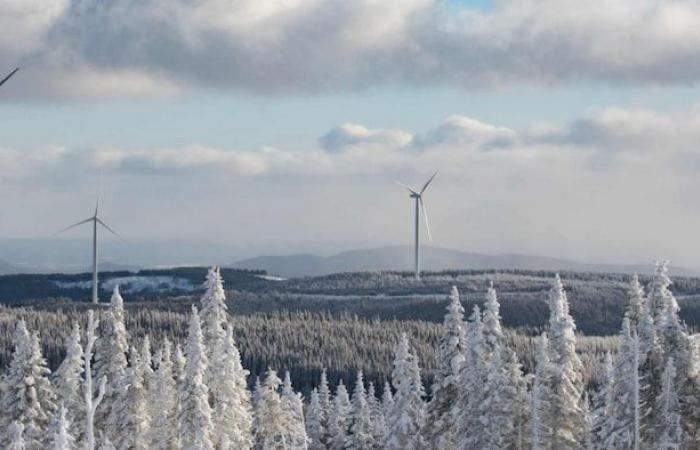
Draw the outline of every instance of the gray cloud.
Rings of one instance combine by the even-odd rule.
[[[338,3],[315,0],[274,1],[242,0],[142,0],[137,2],[125,0],[25,0],[0,3],[0,60],[25,66],[25,73],[5,95],[44,97],[48,96],[91,97],[174,93],[191,87],[232,88],[272,93],[320,92],[363,88],[386,83],[451,84],[468,88],[483,88],[519,83],[546,83],[576,80],[600,80],[618,83],[690,83],[700,79],[700,5],[691,0],[652,1],[604,0],[585,2],[566,0],[507,0],[497,1],[492,11],[458,10],[437,0],[350,0]]]

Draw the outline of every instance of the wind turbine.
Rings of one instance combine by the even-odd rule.
[[[0,86],[1,86],[13,76],[19,69],[20,68],[15,68],[12,72],[3,79],[0,82]]]
[[[86,223],[92,222],[93,228],[93,243],[92,252],[93,262],[92,285],[92,303],[96,305],[99,301],[98,294],[98,263],[97,258],[98,238],[97,234],[98,224],[120,239],[123,239],[116,232],[100,219],[98,215],[99,203],[99,196],[96,203],[94,215],[84,220],[69,226],[61,230],[57,234],[63,233],[68,230]]]
[[[407,189],[410,193],[409,197],[415,199],[415,209],[414,260],[415,279],[420,279],[420,234],[419,232],[420,216],[421,209],[424,218],[427,235],[430,241],[432,241],[432,237],[429,226],[427,210],[422,196],[437,174],[437,170],[428,180],[418,192],[407,185],[397,182],[397,184]]]

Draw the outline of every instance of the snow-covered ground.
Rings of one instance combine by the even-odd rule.
[[[128,276],[124,277],[119,277],[109,278],[103,281],[100,285],[101,290],[108,291],[113,290],[115,285],[119,284],[121,292],[126,293],[155,292],[182,291],[192,291],[197,288],[187,279],[170,276]],[[91,286],[91,280],[71,282],[54,281],[55,285],[63,289],[89,289]]]

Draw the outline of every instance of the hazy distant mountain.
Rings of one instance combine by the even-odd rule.
[[[19,272],[18,268],[7,262],[2,260],[0,260],[0,274],[11,274]]]
[[[389,270],[413,270],[413,248],[406,246],[394,246],[369,249],[348,251],[327,257],[310,254],[271,256],[263,256],[239,261],[232,264],[233,268],[254,269],[262,269],[270,274],[289,277],[312,276],[343,272]],[[647,274],[653,271],[653,265],[627,265],[591,264],[561,259],[531,255],[509,254],[493,255],[465,252],[432,247],[422,248],[421,265],[424,270],[475,269],[559,270],[564,271],[634,273]],[[697,275],[699,271],[676,267],[672,267],[674,275]]]

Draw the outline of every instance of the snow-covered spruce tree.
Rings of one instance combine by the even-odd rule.
[[[353,450],[368,450],[372,448],[373,444],[373,432],[371,420],[371,413],[367,399],[367,395],[365,391],[362,371],[358,371],[352,398],[352,409],[349,430],[349,434],[346,443],[346,449]]]
[[[42,355],[37,333],[30,334],[23,319],[16,324],[13,340],[15,349],[11,360],[2,380],[2,392],[0,396],[0,440],[0,446],[9,447],[10,429],[14,421],[21,425],[23,432],[23,439],[28,450],[41,449],[45,440],[45,431],[52,420],[52,416],[56,408],[55,397],[49,378],[50,372]]]
[[[99,448],[99,450],[117,450],[108,438],[105,438],[103,442],[101,444]]]
[[[82,378],[84,367],[84,357],[81,342],[81,333],[79,323],[74,323],[66,347],[66,354],[61,364],[53,375],[53,383],[57,398],[57,402],[65,407],[66,420],[70,425],[69,433],[74,437],[77,442],[82,442],[85,428],[85,405],[82,388]]]
[[[143,384],[145,392],[150,392],[151,387],[151,383],[154,377],[153,362],[150,340],[149,336],[145,335],[143,339],[141,347],[139,356],[143,373]],[[150,406],[149,408],[149,415],[150,413]]]
[[[473,429],[471,438],[469,442],[471,447],[486,450],[498,450],[506,447],[506,438],[514,434],[514,427],[513,400],[507,391],[504,363],[500,346],[496,346],[489,363],[488,373],[486,383],[483,387],[484,391],[488,393],[477,409],[482,427],[478,429]]]
[[[140,352],[133,346],[130,351],[129,360],[130,364],[127,370],[122,389],[123,395],[121,395],[114,407],[117,411],[119,433],[114,443],[118,450],[135,449],[149,449],[149,434],[150,420],[148,408],[148,402],[149,396],[144,384],[144,376],[145,372],[144,365]]]
[[[576,352],[575,324],[569,312],[569,307],[567,297],[559,275],[557,275],[549,297],[550,316],[549,325],[549,346],[550,372],[548,378],[551,397],[545,420],[551,432],[546,447],[562,450],[579,448],[583,440],[583,433],[585,425],[585,419],[581,405],[583,391],[582,364]]]
[[[256,417],[255,421],[256,425],[255,430],[255,448],[259,450],[284,450],[292,448],[290,442],[288,442],[289,431],[288,430],[290,425],[287,420],[287,417],[283,410],[282,400],[279,393],[279,389],[282,382],[279,378],[274,370],[268,370],[264,383],[256,388],[255,401],[255,413]]]
[[[384,384],[381,402],[385,417],[386,419],[390,415],[393,410],[394,406],[394,401],[392,389],[390,383],[387,381],[385,381]]]
[[[306,421],[305,419],[307,435],[309,439],[308,450],[324,450],[325,446],[322,441],[325,433],[323,425],[323,412],[320,403],[320,399],[318,389],[314,388],[310,396],[309,404],[306,411]]]
[[[479,307],[475,305],[468,324],[465,360],[460,373],[460,387],[455,412],[459,434],[458,448],[465,450],[473,448],[474,440],[480,437],[476,435],[476,431],[482,428],[479,409],[484,400],[486,393],[483,387],[487,379],[488,368],[481,313]]]
[[[662,384],[660,393],[655,404],[657,412],[658,421],[655,428],[655,434],[654,449],[663,450],[676,450],[680,449],[684,442],[683,430],[681,426],[681,412],[678,395],[675,384],[676,376],[675,362],[671,357],[667,362],[662,377]]]
[[[373,445],[372,448],[377,450],[384,449],[388,435],[388,431],[386,422],[386,418],[382,402],[377,398],[374,384],[370,381],[367,395],[367,399],[370,411],[370,415],[372,426]]]
[[[7,434],[5,439],[7,443],[5,448],[8,450],[26,450],[27,448],[24,438],[24,427],[21,422],[15,421],[10,424]]]
[[[424,447],[421,430],[423,429],[425,418],[425,406],[423,399],[425,394],[421,379],[417,357],[410,352],[408,338],[404,332],[401,337],[395,353],[394,365],[392,373],[392,384],[395,390],[393,410],[388,418],[389,437],[387,443],[387,449],[401,449],[405,450],[420,449]]]
[[[106,376],[101,379],[97,389],[97,394],[95,397],[95,389],[93,383],[93,377],[92,362],[95,344],[98,338],[96,334],[99,322],[94,316],[94,311],[90,310],[88,313],[88,321],[86,331],[86,341],[83,356],[84,379],[82,387],[85,414],[84,431],[84,446],[85,450],[95,450],[95,418],[97,409],[103,401],[106,387]]]
[[[180,409],[178,418],[179,438],[180,447],[184,449],[213,450],[214,446],[212,439],[213,425],[211,416],[212,412],[209,403],[209,393],[208,388],[204,382],[204,376],[207,370],[208,364],[199,317],[197,309],[193,305],[188,331],[186,346],[186,362],[180,385]]]
[[[612,355],[608,352],[605,356],[602,369],[602,375],[599,382],[598,388],[594,394],[591,415],[592,415],[590,432],[593,445],[597,448],[603,448],[607,436],[608,424],[611,423],[612,418],[614,383],[614,369]]]
[[[209,387],[212,393],[217,392],[212,396],[213,404],[213,416],[216,440],[216,445],[219,450],[236,449],[245,450],[251,448],[253,444],[252,427],[252,414],[250,402],[250,397],[247,387],[247,377],[249,372],[242,367],[240,354],[234,340],[232,327],[228,326],[225,331],[225,335],[217,347],[217,352],[210,364],[216,376],[212,378]]]
[[[514,432],[511,436],[506,436],[505,441],[508,448],[519,449],[530,448],[530,412],[529,397],[527,387],[528,382],[523,374],[521,365],[515,352],[506,348],[505,375],[505,396],[511,404],[510,409],[513,416],[513,422]]]
[[[438,356],[438,365],[432,389],[432,398],[428,405],[427,419],[424,434],[427,444],[435,450],[455,448],[457,432],[457,428],[454,411],[459,389],[460,373],[464,358],[466,339],[466,331],[464,321],[464,309],[461,303],[457,288],[453,286],[443,325],[443,331],[439,341]]]
[[[628,289],[628,294],[629,302],[625,315],[630,321],[631,327],[637,329],[640,323],[645,308],[648,302],[643,289],[639,281],[638,275],[634,274],[631,279],[629,288]]]
[[[332,439],[330,432],[330,417],[332,409],[332,395],[328,383],[326,369],[324,368],[321,373],[321,376],[318,388],[319,399],[320,409],[321,407],[323,433],[321,437],[321,442],[324,449],[328,449],[331,447]]]
[[[55,414],[53,422],[49,430],[49,444],[47,448],[51,450],[72,450],[77,448],[75,440],[71,434],[69,429],[70,427],[65,406],[61,406],[56,414]]]
[[[307,450],[308,438],[306,434],[306,428],[303,410],[303,400],[301,394],[295,392],[292,386],[289,372],[286,372],[282,387],[281,398],[283,412],[286,418],[288,437],[286,440],[289,444],[290,448],[302,450]]]
[[[219,341],[225,337],[225,325],[227,321],[227,317],[225,299],[225,295],[222,278],[218,267],[213,267],[209,269],[205,283],[206,290],[201,299],[201,310],[200,314],[205,347],[208,349],[208,356],[211,357],[215,351]]]
[[[621,346],[615,361],[609,415],[603,428],[605,433],[604,445],[608,448],[641,448],[640,429],[642,405],[640,403],[640,385],[638,371],[638,345],[636,336],[630,329],[631,325],[629,318],[625,316],[620,335]]]
[[[496,291],[492,283],[490,283],[485,299],[483,317],[482,321],[483,325],[485,348],[488,356],[498,348],[503,345],[504,337],[502,329],[500,313],[500,304],[499,304]]]
[[[551,371],[548,353],[548,340],[546,332],[537,339],[535,357],[535,367],[532,391],[531,392],[531,420],[530,424],[531,434],[531,441],[533,450],[538,450],[546,448],[546,444],[549,440],[550,430],[547,426],[546,418],[551,398],[549,379],[548,378]]]
[[[582,448],[584,450],[594,450],[597,448],[594,443],[593,423],[594,423],[593,413],[591,409],[590,399],[586,390],[582,403],[582,408],[584,413],[585,421],[584,434],[584,438]]]
[[[352,408],[349,396],[346,387],[341,379],[336,389],[336,394],[333,400],[333,405],[329,422],[331,438],[331,443],[330,448],[336,450],[340,450],[344,448],[348,433],[349,420]]]
[[[124,310],[123,299],[120,293],[118,284],[116,285],[111,298],[109,310],[106,319],[101,322],[101,337],[97,342],[94,358],[94,369],[97,381],[103,378],[107,380],[104,397],[96,412],[95,422],[97,427],[101,430],[103,435],[111,441],[116,442],[120,431],[118,427],[118,418],[114,415],[118,412],[114,408],[122,394],[127,367],[128,337],[124,321]]]
[[[170,341],[165,339],[162,343],[161,349],[157,352],[155,360],[157,367],[155,371],[152,385],[149,393],[151,410],[151,422],[149,438],[151,450],[174,450],[178,448],[177,434],[177,387],[174,376]]]
[[[661,260],[656,263],[654,275],[648,287],[648,300],[654,323],[660,323],[664,317],[664,313],[668,306],[676,302],[670,290],[671,281],[668,275],[668,267],[669,261],[665,260]]]

